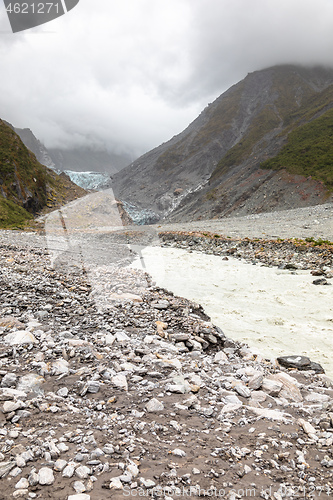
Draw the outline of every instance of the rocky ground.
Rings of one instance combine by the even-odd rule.
[[[288,238],[292,237],[297,238],[301,238],[312,237],[316,239],[320,238],[333,241],[333,203],[328,203],[324,204],[301,208],[256,214],[239,217],[227,217],[219,219],[203,220],[173,224],[168,223],[162,225],[164,231],[191,231],[212,232],[235,238],[260,238],[267,239]]]
[[[164,498],[218,496],[232,499],[249,496],[267,499],[296,498],[325,498],[333,495],[333,382],[305,357],[271,362],[254,353],[249,347],[229,339],[211,323],[201,307],[155,286],[147,274],[122,267],[131,258],[127,252],[122,262],[82,263],[59,260],[52,266],[43,236],[2,231],[0,235],[0,418],[0,470],[1,482],[0,499],[21,498],[88,500],[144,496]],[[220,253],[226,258],[243,257],[275,265],[306,266],[328,282],[332,271],[332,253],[329,246],[312,246],[306,242],[298,253],[293,242],[231,241],[209,234],[165,233],[160,236],[164,243]],[[127,229],[126,234],[114,237],[119,246],[131,236]]]

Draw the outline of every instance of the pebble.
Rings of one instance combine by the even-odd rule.
[[[43,486],[46,485],[52,485],[55,480],[54,474],[52,469],[46,467],[42,467],[38,473],[38,480],[39,484]]]
[[[82,494],[69,495],[67,499],[68,500],[89,500],[91,499],[90,495],[80,493]]]
[[[164,410],[164,406],[162,402],[159,401],[155,398],[153,398],[147,403],[146,408],[149,413],[155,412],[159,412]]]
[[[18,489],[28,489],[29,487],[29,483],[27,479],[25,478],[21,478],[17,484],[16,482],[15,488]]]
[[[211,323],[201,306],[159,289],[143,272],[89,262],[84,275],[77,267],[52,268],[42,246],[32,247],[31,243],[13,248],[7,243],[0,248],[1,273],[0,334],[3,338],[21,331],[34,335],[35,343],[10,345],[4,342],[0,345],[0,398],[2,410],[0,476],[5,478],[9,496],[33,497],[35,486],[51,498],[55,487],[72,489],[75,493],[65,498],[88,500],[93,489],[111,488],[110,495],[151,489],[158,485],[209,484],[212,479],[222,488],[245,487],[251,480],[260,484],[279,486],[283,477],[298,485],[302,474],[327,481],[332,462],[333,408],[331,379],[312,370],[312,361],[301,356],[287,356],[289,366],[263,359],[245,345],[228,338]],[[16,273],[11,258],[24,262],[25,272]],[[141,297],[139,301],[113,299],[131,294]],[[98,299],[95,293],[99,286],[102,291]]]
[[[37,339],[35,337],[31,332],[25,331],[18,331],[7,335],[4,338],[5,342],[12,346],[18,345],[19,346],[27,344],[33,344],[37,343]]]
[[[91,473],[91,469],[89,467],[85,466],[79,466],[79,467],[75,469],[75,474],[81,479],[87,479]]]

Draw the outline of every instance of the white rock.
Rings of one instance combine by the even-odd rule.
[[[22,402],[20,401],[12,402],[14,401],[5,401],[3,405],[3,412],[5,413],[9,413],[17,410],[21,408]]]
[[[202,387],[204,384],[200,376],[196,374],[191,374],[190,383],[200,387]]]
[[[61,454],[62,453],[63,453],[69,450],[69,448],[65,443],[61,442],[59,443],[57,443],[57,447]]]
[[[91,469],[89,467],[85,466],[80,466],[75,470],[75,474],[81,479],[87,479],[91,473]]]
[[[176,456],[180,457],[184,457],[186,456],[186,452],[180,449],[174,449],[172,452],[173,455]]]
[[[55,479],[54,477],[53,470],[47,467],[42,467],[44,468],[41,468],[38,474],[38,481],[40,485],[52,485]]]
[[[121,490],[123,489],[123,485],[119,477],[114,477],[116,478],[112,478],[109,487],[110,489]]]
[[[179,360],[175,358],[171,359],[163,358],[159,358],[154,360],[152,360],[163,367],[167,366],[171,366],[173,367],[178,371],[180,371],[182,369],[182,365],[180,361]]]
[[[226,354],[222,351],[218,351],[215,355],[214,358],[214,362],[217,363],[228,361],[228,358]]]
[[[139,469],[136,464],[132,463],[131,464],[127,466],[127,470],[134,478],[138,476],[139,472]]]
[[[152,335],[149,335],[145,336],[144,340],[143,340],[145,344],[152,344],[154,342],[155,338],[156,337]]]
[[[257,415],[266,418],[270,420],[283,421],[288,417],[290,417],[291,416],[287,414],[278,410],[272,410],[264,408],[260,408],[252,407],[249,406],[248,409],[252,411]]]
[[[251,396],[251,392],[249,388],[248,388],[243,384],[240,383],[235,386],[235,390],[239,395],[243,397],[248,398]]]
[[[15,478],[19,476],[22,472],[22,469],[18,467],[15,467],[9,474],[11,477]]]
[[[318,439],[316,436],[316,430],[312,425],[311,423],[301,418],[300,417],[297,421],[298,424],[303,428],[304,432],[310,436],[310,437],[314,437],[313,436]]]
[[[123,483],[131,483],[133,478],[133,477],[128,471],[126,472],[117,478]]]
[[[15,467],[16,463],[13,461],[8,461],[6,462],[0,462],[0,478],[4,477]]]
[[[29,495],[29,490],[27,489],[17,489],[13,494],[13,498],[27,498],[27,495]]]
[[[27,479],[25,478],[21,478],[17,484],[15,486],[16,489],[25,489],[29,488],[29,483]]]
[[[28,450],[22,453],[21,452],[21,456],[25,461],[26,462],[33,461],[34,459],[34,452],[33,454],[32,450]]]
[[[0,391],[0,399],[1,401],[5,401],[11,399],[19,399],[23,400],[27,398],[27,393],[22,390],[19,390],[11,388],[1,388]]]
[[[90,500],[90,495],[81,493],[83,494],[70,495],[67,500]]]
[[[235,395],[229,394],[231,395],[224,396],[223,398],[226,404],[241,405],[242,405],[242,401],[234,394]]]
[[[69,363],[65,359],[61,358],[52,363],[51,367],[51,371],[52,375],[56,376],[63,375],[67,375],[69,372]]]
[[[99,459],[100,457],[105,455],[104,451],[103,451],[99,448],[97,448],[91,452],[90,457],[91,460]]]
[[[74,475],[75,469],[75,465],[73,464],[68,464],[65,468],[62,473],[62,476],[66,478],[70,478]]]
[[[5,342],[9,344],[10,345],[16,345],[33,344],[37,343],[37,339],[35,337],[31,332],[25,331],[21,330],[23,331],[17,331],[9,334],[4,337]]]
[[[106,345],[113,345],[113,343],[114,343],[116,339],[115,336],[110,334],[111,335],[106,335],[105,337],[105,341]]]
[[[105,444],[103,448],[103,452],[108,455],[112,455],[114,452],[115,451],[113,445],[109,443]]]
[[[279,397],[282,397],[286,399],[290,399],[296,402],[302,402],[303,398],[301,393],[298,387],[299,383],[295,378],[284,372],[282,372],[270,376],[265,380],[272,380],[279,383],[282,383],[282,387],[279,393]]]
[[[319,402],[317,403],[325,402],[329,401],[331,399],[328,395],[314,392],[310,392],[312,393],[307,394],[305,398],[306,401],[311,402]]]
[[[263,373],[259,371],[256,371],[251,377],[248,383],[248,387],[253,390],[256,390],[260,388],[262,384],[263,380]]]
[[[61,397],[67,397],[69,392],[67,387],[64,387],[62,388],[57,391],[57,395]]]
[[[137,369],[137,368],[133,363],[127,362],[125,362],[121,364],[120,367],[124,372],[128,372],[132,373],[136,371]]]
[[[126,376],[122,374],[119,374],[112,377],[111,382],[117,387],[126,391],[128,391],[128,385],[127,381]]]
[[[264,402],[267,398],[268,397],[267,393],[264,392],[260,390],[261,391],[253,391],[251,394],[251,398],[250,402],[260,403]]]
[[[59,459],[55,462],[54,466],[54,470],[60,472],[62,472],[65,468],[67,465],[67,461],[60,459]]]
[[[124,332],[117,332],[115,335],[116,340],[119,342],[126,342],[130,341],[130,339],[128,335]]]
[[[142,477],[140,479],[140,484],[145,487],[147,488],[151,488],[155,486],[156,484],[155,482],[149,479],[146,479]]]
[[[73,485],[73,487],[76,493],[84,493],[86,490],[86,488],[84,484],[80,481],[75,481]]]
[[[237,410],[241,407],[242,407],[242,403],[237,404],[229,403],[231,404],[227,404],[222,408],[220,416],[221,416],[222,414],[224,419],[224,414],[229,413],[231,413]]]
[[[245,465],[244,468],[244,473],[247,474],[251,472],[252,471],[251,467],[250,467],[247,465]]]
[[[18,467],[22,468],[26,466],[26,461],[24,459],[21,455],[17,455],[15,458],[16,463],[17,467]]]
[[[29,475],[28,477],[29,485],[32,486],[36,486],[38,483],[38,474],[36,472],[32,471]]]
[[[165,390],[170,392],[173,393],[184,394],[188,392],[186,387],[183,383],[183,385],[179,384],[168,384],[165,386]]]
[[[33,392],[37,393],[41,393],[42,391],[41,386],[45,381],[45,380],[42,376],[32,373],[29,374],[21,377],[20,377],[17,389],[26,393]]]
[[[99,381],[95,380],[91,380],[89,381],[88,381],[85,387],[88,393],[92,393],[95,394],[99,392],[101,385],[101,384]]]
[[[50,441],[48,444],[48,447],[52,458],[56,458],[60,455],[60,451],[59,450],[55,444],[54,441]]]
[[[148,412],[159,412],[164,410],[164,406],[162,402],[158,401],[156,398],[152,398],[146,405],[146,408]]]
[[[203,349],[203,347],[201,343],[197,341],[192,338],[188,341],[191,345],[192,344],[193,351],[202,351]]]
[[[262,384],[262,390],[269,394],[269,395],[276,396],[278,395],[282,388],[283,384],[280,382],[266,378],[264,378]]]

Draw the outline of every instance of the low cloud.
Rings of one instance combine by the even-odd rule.
[[[107,0],[81,0],[77,7],[64,16],[45,25],[19,34],[12,34],[4,9],[0,9],[0,89],[1,117],[20,127],[28,127],[48,146],[70,147],[80,145],[100,145],[138,155],[154,147],[179,132],[197,116],[203,107],[251,71],[282,63],[333,65],[333,2],[329,0],[269,0],[164,0],[127,0],[111,2]]]

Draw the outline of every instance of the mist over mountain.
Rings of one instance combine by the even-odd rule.
[[[92,171],[110,174],[111,175],[117,172],[129,164],[132,160],[131,156],[125,153],[121,154],[109,152],[106,149],[89,146],[83,147],[78,147],[70,149],[64,148],[46,148],[44,144],[39,140],[29,128],[16,128],[14,129],[28,149],[34,153],[39,162],[56,171],[62,171],[69,170],[79,172],[85,172]]]
[[[160,217],[175,221],[236,215],[312,205],[332,200],[333,180],[333,68],[281,65],[248,74],[246,78],[232,87],[204,109],[200,115],[181,133],[162,145],[145,154],[114,176],[114,188],[117,198],[143,209],[151,209]]]
[[[119,171],[128,165],[132,160],[131,156],[126,154],[118,154],[109,152],[106,150],[101,150],[90,147],[82,147],[80,148],[67,149],[55,148],[49,148],[48,151],[51,158],[54,163],[56,168],[62,171],[69,170],[80,172],[94,171],[96,172],[107,173],[111,175]]]

